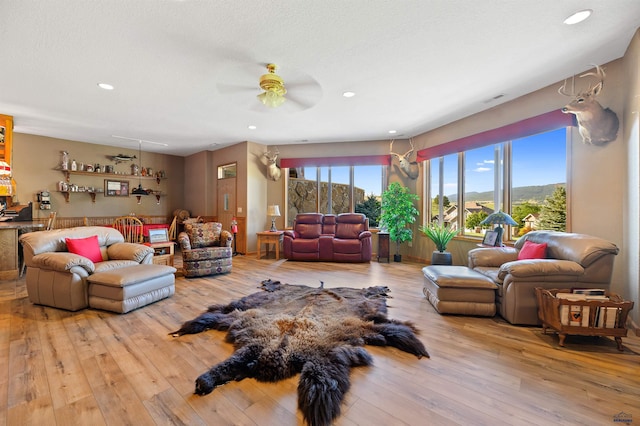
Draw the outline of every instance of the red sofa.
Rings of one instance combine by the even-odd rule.
[[[371,232],[368,227],[368,219],[365,215],[357,213],[344,213],[339,215],[315,213],[303,213],[297,215],[292,230],[284,231],[283,242],[284,258],[291,260],[317,261],[354,262],[370,262],[372,254]]]

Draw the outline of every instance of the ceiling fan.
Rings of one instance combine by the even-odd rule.
[[[225,95],[241,96],[244,105],[251,105],[250,109],[260,112],[264,112],[275,109],[280,109],[293,112],[306,110],[318,103],[322,96],[322,91],[318,82],[309,75],[290,68],[285,70],[284,78],[276,73],[277,65],[272,63],[261,65],[266,68],[267,72],[258,77],[258,73],[254,73],[245,67],[229,69],[222,78],[231,83],[217,83],[218,92]],[[250,77],[256,83],[250,84]]]
[[[259,82],[260,87],[264,92],[258,95],[257,97],[265,106],[274,108],[279,106],[286,101],[285,94],[287,93],[283,79],[275,73],[277,66],[274,64],[267,64],[267,69],[268,73],[261,76]]]

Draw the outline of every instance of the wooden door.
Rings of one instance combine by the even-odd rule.
[[[226,178],[218,179],[217,184],[217,214],[218,220],[222,225],[223,229],[227,230],[231,230],[231,221],[236,213],[236,177],[228,177]]]

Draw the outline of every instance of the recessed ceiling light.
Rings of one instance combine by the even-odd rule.
[[[389,130],[388,132],[389,134],[393,134],[397,133],[397,130]]]
[[[564,20],[563,23],[569,25],[573,25],[581,22],[589,18],[593,11],[589,9],[585,9],[577,12],[573,14]]]
[[[257,129],[258,128],[254,125],[250,125],[249,124],[248,129],[253,130]]]
[[[114,90],[114,86],[110,84],[106,83],[98,83],[98,86],[103,89],[106,90]]]
[[[355,96],[355,92],[349,91],[345,91],[347,92],[343,92],[342,96],[346,98],[350,98]]]

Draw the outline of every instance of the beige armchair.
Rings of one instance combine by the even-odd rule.
[[[497,309],[501,316],[512,324],[539,325],[535,288],[540,287],[545,289],[564,288],[609,288],[615,257],[619,250],[616,245],[603,239],[582,234],[547,231],[532,231],[517,240],[513,247],[481,248],[470,250],[468,254],[468,267],[492,279],[498,287],[496,298]],[[547,245],[544,258],[519,260],[518,255],[526,241]]]

